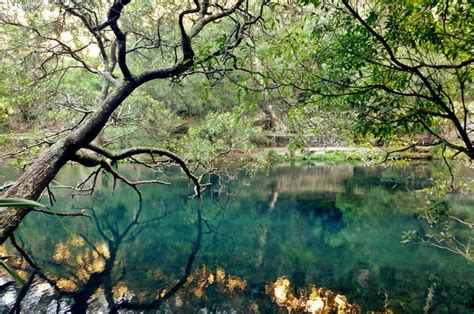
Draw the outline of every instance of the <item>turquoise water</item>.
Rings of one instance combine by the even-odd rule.
[[[32,311],[116,311],[120,310],[190,312],[206,309],[212,312],[286,312],[289,308],[300,311],[317,308],[317,297],[328,303],[343,300],[347,309],[358,312],[391,310],[396,313],[418,313],[428,310],[433,313],[472,313],[474,309],[474,265],[459,255],[436,247],[401,242],[403,232],[413,230],[424,235],[431,227],[416,214],[420,206],[412,192],[431,184],[430,178],[437,171],[433,165],[413,165],[403,168],[369,168],[364,166],[315,164],[299,166],[277,166],[268,174],[241,178],[229,184],[226,190],[208,188],[202,200],[190,199],[192,185],[178,173],[170,176],[171,186],[141,186],[144,202],[140,205],[133,190],[119,183],[112,193],[113,181],[101,176],[94,196],[71,196],[68,189],[55,189],[56,202],[54,210],[69,211],[84,209],[93,217],[68,217],[60,218],[32,212],[16,232],[17,241],[41,270],[34,272],[20,258],[11,262],[28,283],[22,289],[20,284],[5,284],[0,292],[2,309],[8,310],[14,307]],[[71,166],[63,170],[57,180],[67,186],[87,176],[90,170]],[[471,195],[453,199],[454,210],[462,214],[472,214],[474,199]],[[154,175],[145,169],[122,165],[122,169],[128,177],[150,178]]]

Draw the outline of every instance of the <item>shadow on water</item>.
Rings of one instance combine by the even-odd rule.
[[[474,306],[473,266],[457,256],[433,248],[400,244],[401,235],[404,230],[430,228],[414,214],[417,204],[410,192],[426,185],[433,170],[429,167],[406,169],[372,169],[351,165],[332,166],[314,165],[305,167],[279,167],[268,176],[244,177],[228,186],[229,193],[224,195],[209,190],[203,200],[188,200],[188,182],[177,179],[172,187],[152,186],[143,188],[144,201],[137,206],[133,191],[120,184],[113,193],[108,178],[101,178],[97,193],[92,197],[69,197],[66,191],[58,192],[56,210],[88,208],[92,218],[59,218],[32,213],[17,231],[17,242],[40,269],[34,270],[21,255],[9,261],[25,281],[24,285],[16,284],[5,276],[0,276],[0,310],[4,312],[86,312],[152,311],[193,312],[198,310],[253,312],[338,312],[358,313],[368,311],[418,312],[423,311],[469,313]],[[57,180],[65,181],[87,175],[82,169],[70,168],[61,173]],[[7,247],[5,254],[14,252],[13,247]],[[139,176],[153,175],[140,170]],[[136,170],[131,168],[129,175],[133,176]]]

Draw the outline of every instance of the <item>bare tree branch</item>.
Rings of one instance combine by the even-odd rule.
[[[34,211],[49,215],[65,217],[76,217],[80,216],[85,217],[92,218],[92,216],[88,214],[87,214],[85,210],[82,210],[78,212],[65,213],[63,212],[55,212],[47,210],[39,209],[40,208],[36,208],[32,211]]]
[[[191,179],[195,186],[195,193],[197,197],[201,197],[201,186],[199,178],[193,174],[189,168],[184,160],[183,160],[177,155],[167,150],[160,149],[151,147],[134,147],[130,148],[117,152],[113,152],[105,148],[92,143],[91,143],[86,146],[87,149],[91,150],[100,155],[113,161],[122,160],[136,155],[143,154],[155,155],[167,157],[180,166],[183,172]]]

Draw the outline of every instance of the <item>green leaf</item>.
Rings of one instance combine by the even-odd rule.
[[[17,281],[21,284],[25,284],[25,281],[20,277],[19,276],[11,267],[2,260],[0,260],[0,267],[1,267]]]
[[[30,200],[18,198],[0,198],[0,207],[23,207],[32,208],[37,207],[44,208],[48,207],[43,204]]]

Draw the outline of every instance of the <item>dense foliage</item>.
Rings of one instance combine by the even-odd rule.
[[[340,135],[350,136],[357,141],[360,133],[377,145],[390,144],[403,147],[411,145],[435,145],[448,146],[457,154],[462,153],[472,159],[472,96],[473,65],[472,53],[473,5],[467,1],[448,2],[444,1],[304,1],[314,5],[307,8],[304,16],[261,46],[264,77],[269,78],[264,86],[278,88],[293,106],[290,112],[298,123],[309,117],[316,131],[323,135],[326,130],[336,129]],[[339,131],[345,128],[350,130],[349,134]]]
[[[467,1],[380,1],[369,2],[347,1],[307,1],[289,3],[273,2],[265,9],[267,14],[252,37],[235,48],[230,56],[219,58],[216,53],[230,42],[226,35],[213,28],[199,36],[195,50],[199,51],[194,71],[198,75],[181,77],[177,80],[148,85],[128,99],[105,132],[105,141],[118,138],[148,143],[158,141],[164,146],[176,146],[176,139],[186,133],[190,124],[197,123],[210,112],[234,112],[237,107],[242,119],[263,127],[263,135],[289,135],[294,146],[363,143],[388,146],[394,149],[415,146],[446,146],[455,153],[472,157],[472,41],[472,5]],[[64,6],[26,3],[2,12],[2,72],[5,77],[0,86],[2,122],[11,132],[20,132],[41,142],[44,135],[31,132],[36,129],[53,131],[68,126],[79,117],[70,107],[92,110],[101,90],[99,51],[91,35],[76,19],[67,17]],[[129,45],[128,62],[136,70],[165,65],[176,56],[169,49],[156,55],[154,48],[160,45],[170,45],[178,39],[173,14],[181,4],[171,2],[149,3],[130,3],[121,22],[127,33]],[[96,21],[103,20],[107,5],[104,1],[87,4],[87,10],[97,11]],[[104,34],[104,45],[113,47],[109,31]],[[119,75],[117,67],[111,71],[113,76]],[[159,21],[158,30],[154,22]]]

